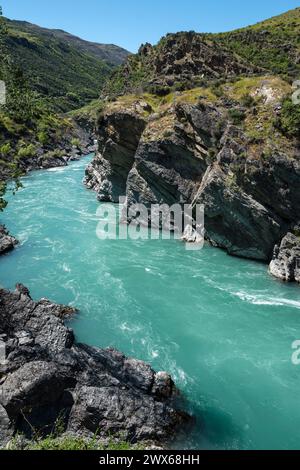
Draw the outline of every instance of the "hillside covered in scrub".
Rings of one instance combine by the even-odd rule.
[[[68,111],[79,107],[98,97],[104,82],[114,67],[121,64],[128,55],[127,51],[117,46],[92,43],[83,40],[63,31],[46,29],[29,23],[4,19],[7,32],[4,43],[7,52],[24,72],[28,79],[31,88],[46,98],[53,109],[59,111]]]
[[[148,44],[141,46],[137,55],[129,57],[126,63],[113,73],[103,91],[104,104],[101,108],[102,114],[98,119],[99,153],[86,171],[86,184],[97,191],[99,201],[117,202],[119,197],[126,193],[128,204],[143,203],[148,204],[185,202],[194,206],[198,203],[205,205],[205,237],[214,245],[225,249],[232,255],[271,262],[273,255],[280,258],[273,273],[282,279],[293,280],[299,277],[295,260],[300,220],[299,186],[300,182],[300,107],[292,101],[293,89],[292,85],[296,71],[290,64],[297,64],[297,34],[300,17],[300,9],[243,30],[243,37],[239,36],[240,48],[236,48],[237,32],[220,35],[204,35],[193,32],[169,34],[155,46]],[[250,34],[260,35],[261,30],[270,31],[270,39],[260,54],[269,54],[269,62],[256,53],[259,44]],[[287,254],[278,248],[287,233],[292,236],[292,245],[288,243]],[[285,31],[285,42],[280,34],[275,40],[277,23],[280,31]],[[289,37],[293,38],[290,47],[285,47]]]
[[[286,77],[292,77],[299,78],[300,70],[300,7],[285,13],[267,20],[245,28],[226,33],[206,35],[220,46],[224,46],[244,59],[259,67],[270,70],[275,73],[280,74]]]

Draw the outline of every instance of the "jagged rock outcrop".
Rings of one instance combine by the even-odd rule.
[[[167,94],[170,88],[177,89],[193,88],[204,80],[234,77],[243,74],[250,75],[263,69],[254,66],[237,55],[213,42],[204,35],[192,31],[190,32],[181,32],[174,34],[168,34],[164,37],[154,46],[148,43],[141,46],[137,54],[129,56],[124,65],[113,73],[111,79],[106,82],[103,91],[103,96],[115,96],[117,89],[120,94],[136,93],[139,89],[150,91],[154,89],[161,95]]]
[[[5,226],[1,225],[0,226],[0,255],[4,254],[14,249],[14,248],[18,243],[18,242],[14,237],[10,235]]]
[[[270,273],[274,276],[284,281],[295,281],[300,283],[300,238],[292,233],[288,233],[283,239],[280,246],[276,245],[274,251],[273,259],[270,264]]]
[[[43,434],[51,432],[58,417],[63,421],[65,431],[70,434],[91,437],[96,433],[100,437],[115,437],[119,435],[133,443],[141,441],[163,441],[172,437],[180,425],[189,421],[188,416],[177,410],[174,400],[177,394],[175,387],[169,375],[163,372],[155,373],[150,366],[143,362],[128,358],[113,349],[103,350],[76,343],[72,330],[64,325],[63,318],[75,311],[71,308],[54,304],[44,299],[38,302],[32,300],[28,291],[24,286],[18,284],[15,293],[0,289],[0,444],[4,447],[16,432],[24,433],[29,439],[33,428]]]
[[[273,215],[268,209],[237,185],[232,184],[231,175],[222,169],[219,164],[214,164],[208,168],[198,191],[195,202],[205,205],[205,223],[206,237],[215,245],[226,249],[229,254],[237,256],[260,260],[268,260],[271,254],[272,248],[282,233],[281,225],[278,218]]]
[[[205,36],[194,32],[183,32],[175,34],[168,34],[161,40],[157,46],[152,48],[141,48],[139,52],[141,56],[145,55],[149,63],[152,60],[155,72],[156,82],[159,81],[171,85],[177,80],[181,82],[185,80],[193,80],[196,76],[215,77],[237,75],[244,73],[251,73],[253,70],[250,65],[231,53],[222,48],[217,45],[213,45],[206,40]]]

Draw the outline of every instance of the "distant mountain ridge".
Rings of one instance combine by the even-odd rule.
[[[8,20],[7,18],[8,25],[13,27],[21,31],[33,34],[42,35],[63,40],[67,42],[71,45],[76,46],[78,50],[80,50],[108,63],[114,65],[120,65],[128,57],[129,53],[127,50],[113,44],[103,44],[84,40],[77,36],[60,29],[48,29],[25,21],[13,20]]]
[[[69,111],[85,105],[98,97],[105,82],[114,68],[120,65],[130,53],[117,46],[93,43],[83,40],[64,31],[46,29],[27,22],[5,19],[7,30],[5,41],[5,47],[7,52],[15,62],[17,66],[21,66],[29,80],[31,87],[48,100],[55,111]]]

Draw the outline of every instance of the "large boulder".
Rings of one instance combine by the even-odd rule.
[[[6,226],[0,225],[0,255],[4,254],[14,249],[14,248],[17,244],[18,243],[16,239],[10,235],[5,227]]]
[[[271,261],[269,269],[271,274],[281,280],[290,282],[295,281],[300,283],[300,238],[292,233],[288,233],[282,240],[280,246],[276,245],[274,251],[273,260]]]

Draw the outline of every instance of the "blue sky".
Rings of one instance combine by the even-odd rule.
[[[136,51],[141,43],[148,42],[155,43],[168,32],[191,30],[206,32],[215,32],[226,31],[252,24],[290,9],[300,6],[300,1],[286,0],[252,0],[246,3],[239,0],[84,0],[0,0],[3,7],[4,15],[12,19],[26,20],[45,27],[62,29],[88,40],[104,43],[114,43],[124,47],[132,52]]]

